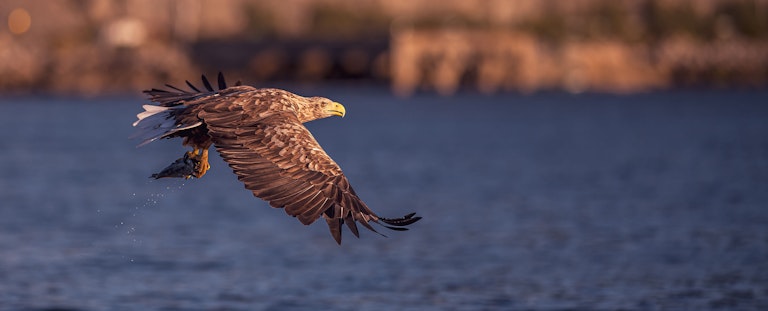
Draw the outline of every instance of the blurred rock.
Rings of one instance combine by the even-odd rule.
[[[314,82],[330,79],[352,79],[373,82],[390,81],[395,92],[405,95],[424,88],[448,96],[464,86],[486,93],[512,90],[526,92],[544,89],[563,89],[573,92],[591,91],[628,92],[679,86],[736,86],[765,87],[768,79],[768,0],[570,0],[489,0],[477,2],[458,0],[433,1],[391,0],[260,0],[127,0],[122,2],[86,0],[36,1],[11,0],[0,2],[0,13],[7,28],[0,29],[0,92],[48,91],[93,94],[105,92],[130,92],[166,82],[182,81],[206,72],[224,70],[247,82],[279,80]]]
[[[47,62],[41,60],[46,60],[46,54],[41,46],[27,43],[15,40],[14,36],[9,34],[0,32],[0,74],[3,78],[0,81],[0,90],[24,90],[29,89],[38,82],[38,80],[44,73]]]
[[[145,43],[147,38],[147,30],[145,24],[141,21],[135,18],[122,18],[108,23],[102,32],[103,39],[108,45],[120,48],[120,47],[133,48],[137,47]]]

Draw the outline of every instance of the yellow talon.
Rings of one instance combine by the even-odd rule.
[[[199,154],[199,149],[197,148],[193,148],[193,150],[191,151],[186,152],[186,155],[190,158],[197,159]]]
[[[195,169],[195,173],[194,174],[196,178],[200,178],[210,169],[210,165],[208,161],[208,149],[203,149],[199,155],[198,153],[199,149],[195,148],[193,151],[195,159],[199,161],[199,163]]]
[[[208,149],[193,148],[193,150],[186,152],[186,157],[187,157],[196,161],[193,174],[186,177],[186,179],[193,177],[200,178],[210,169],[210,165],[208,161]]]

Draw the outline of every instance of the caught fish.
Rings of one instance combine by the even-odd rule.
[[[197,160],[190,157],[188,153],[185,153],[183,157],[176,160],[158,173],[152,174],[150,178],[156,179],[169,177],[178,178],[183,178],[188,179],[192,177],[196,169],[201,163]]]

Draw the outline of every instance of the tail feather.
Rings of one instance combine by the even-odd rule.
[[[137,138],[141,140],[139,147],[161,138],[168,136],[180,131],[196,127],[202,124],[202,122],[198,122],[191,124],[183,124],[176,120],[175,115],[176,111],[182,109],[186,108],[186,106],[181,106],[167,107],[151,105],[143,105],[145,111],[137,115],[138,119],[132,125],[140,130],[130,137]]]
[[[214,89],[205,75],[201,76],[205,91],[203,91],[190,82],[185,81],[191,91],[186,91],[172,85],[166,84],[167,89],[152,89],[144,91],[148,96],[150,100],[158,104],[156,105],[143,105],[144,111],[136,115],[138,119],[132,124],[140,130],[131,137],[133,138],[139,138],[143,141],[138,146],[142,146],[158,139],[169,136],[177,132],[196,127],[202,124],[202,122],[197,122],[193,124],[188,124],[180,123],[176,118],[177,112],[181,109],[187,108],[186,103],[198,99],[217,94],[217,92],[227,88],[226,82],[222,73],[219,73],[217,79],[218,91]],[[240,85],[239,81],[234,85]]]
[[[134,127],[138,125],[141,121],[147,118],[162,112],[171,108],[161,106],[151,105],[143,105],[142,107],[146,110],[136,115],[138,119],[138,120],[133,123]]]

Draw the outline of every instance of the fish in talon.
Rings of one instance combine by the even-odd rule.
[[[189,156],[189,153],[185,153],[184,156],[176,160],[158,173],[153,174],[149,177],[156,179],[165,178],[183,178],[188,179],[194,177],[197,170],[200,164],[198,160]]]

